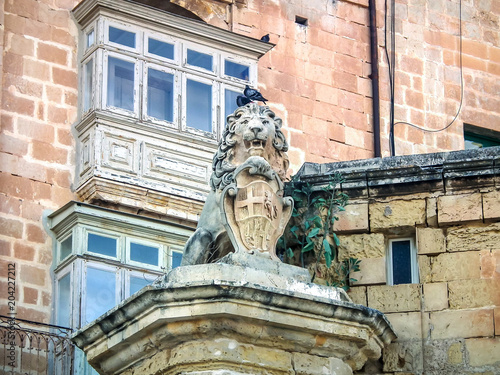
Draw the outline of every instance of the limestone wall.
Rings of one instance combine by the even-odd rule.
[[[461,152],[448,154],[431,154],[418,157],[398,158],[384,162],[372,160],[347,168],[341,162],[320,166],[325,170],[340,170],[347,179],[343,189],[352,197],[335,229],[340,239],[339,258],[354,257],[361,259],[361,271],[352,276],[358,280],[348,293],[354,301],[385,313],[399,337],[384,353],[383,364],[378,371],[386,373],[437,374],[500,374],[500,195],[495,159],[499,158],[497,149],[487,157],[480,153]],[[398,236],[415,237],[418,254],[419,282],[414,284],[387,285],[386,259],[388,240]],[[435,178],[429,178],[429,168],[436,173]],[[321,178],[321,171],[317,169],[315,179]],[[300,178],[307,180],[307,174],[299,174]]]

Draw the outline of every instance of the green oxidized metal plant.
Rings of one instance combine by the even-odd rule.
[[[283,255],[284,262],[310,268],[313,274],[311,282],[321,273],[321,278],[325,280],[327,284],[348,290],[351,283],[356,280],[351,277],[352,272],[359,271],[360,260],[353,258],[345,259],[341,261],[338,258],[338,247],[340,243],[337,236],[333,231],[334,224],[338,219],[338,213],[345,210],[344,208],[348,201],[348,196],[337,188],[339,184],[343,182],[342,176],[338,172],[330,177],[329,182],[320,189],[314,189],[312,184],[301,182],[291,182],[292,197],[294,201],[294,208],[286,235],[280,239],[279,246]]]

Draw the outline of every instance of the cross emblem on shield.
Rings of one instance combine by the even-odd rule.
[[[277,241],[282,234],[291,215],[293,202],[289,197],[282,198],[283,185],[276,173],[269,173],[270,165],[263,159],[259,157],[258,164],[259,168],[254,168],[252,161],[235,173],[233,183],[226,188],[223,197],[223,213],[226,221],[225,226],[236,251],[244,251],[263,255],[267,255],[273,259],[278,260],[275,247]],[[264,162],[266,168],[262,168]]]

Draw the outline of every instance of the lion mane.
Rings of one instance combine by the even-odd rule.
[[[213,191],[217,190],[221,190],[232,181],[234,170],[239,166],[229,161],[231,154],[235,147],[240,147],[236,134],[238,130],[238,124],[245,118],[257,118],[263,123],[268,122],[274,125],[275,134],[272,143],[276,152],[272,160],[267,160],[275,170],[282,181],[286,179],[286,173],[289,163],[286,153],[288,149],[288,144],[282,131],[281,132],[282,120],[278,116],[266,106],[261,106],[252,103],[238,108],[233,114],[227,117],[227,125],[224,130],[216,153],[214,154],[212,166],[213,171],[210,180],[210,185]]]

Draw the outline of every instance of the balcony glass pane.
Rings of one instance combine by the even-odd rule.
[[[143,277],[130,276],[130,295],[134,294],[135,293],[144,287],[152,283],[151,282],[151,281]]]
[[[210,71],[213,71],[213,58],[211,55],[203,53],[188,49],[187,52],[187,63],[193,66],[195,66],[203,68]]]
[[[84,113],[91,108],[92,103],[93,73],[93,59],[91,59],[84,65],[84,89],[83,108]]]
[[[116,299],[116,277],[114,272],[88,267],[86,277],[86,290],[85,313],[85,324],[89,323],[115,306],[117,302]]]
[[[236,99],[238,95],[242,95],[242,93],[233,91],[234,90],[225,89],[225,118],[233,113],[236,109],[237,108]]]
[[[248,81],[249,79],[249,66],[244,65],[240,64],[227,60],[225,60],[224,69],[226,75],[240,79]]]
[[[180,266],[181,265],[182,257],[183,254],[179,252],[174,252],[176,251],[172,252],[172,269],[173,269]]]
[[[134,111],[134,63],[121,60],[113,57],[109,57],[108,62],[107,105],[125,109],[130,111]]]
[[[131,242],[130,245],[130,260],[133,261],[158,266],[159,264],[159,248],[135,243]]]
[[[58,281],[58,289],[57,312],[57,325],[65,327],[70,327],[71,301],[71,288],[70,290],[71,274],[69,273],[64,276]]]
[[[187,114],[186,118],[188,127],[199,129],[208,132],[212,132],[212,86],[208,84],[203,83],[188,79],[187,82]]]
[[[411,245],[409,240],[405,240],[403,241],[392,241],[392,256],[393,278],[393,285],[401,284],[412,283],[411,266]]]
[[[61,242],[60,247],[60,258],[59,260],[61,261],[71,254],[72,250],[72,236],[71,234],[68,238]]]
[[[135,48],[136,44],[136,34],[132,32],[124,30],[110,26],[109,29],[109,41],[115,43],[126,46],[131,48]]]
[[[169,59],[173,60],[174,58],[174,45],[169,43],[163,42],[152,38],[148,38],[148,52],[155,55]]]
[[[91,47],[94,43],[95,38],[94,36],[95,34],[93,29],[86,34],[86,48],[87,48]]]
[[[158,119],[173,122],[174,94],[173,95],[174,85],[174,75],[153,69],[149,68],[148,71],[148,84],[147,111],[148,115]]]
[[[117,240],[114,238],[107,237],[95,234],[88,233],[88,251],[91,252],[108,256],[115,257],[117,256]]]

